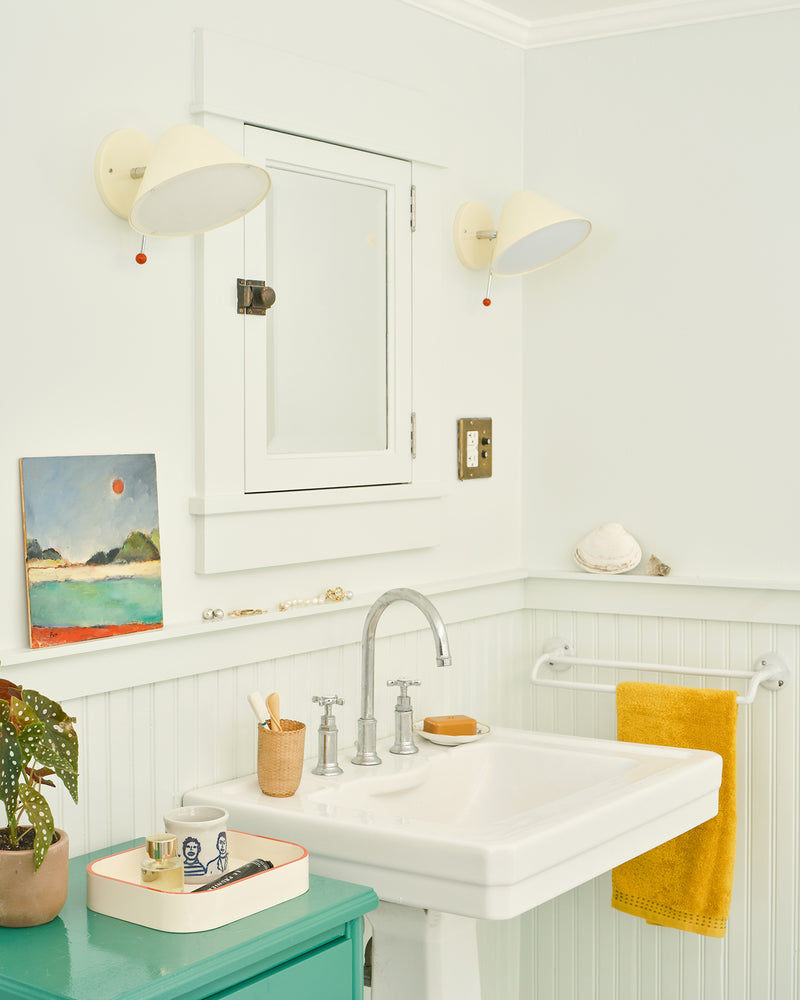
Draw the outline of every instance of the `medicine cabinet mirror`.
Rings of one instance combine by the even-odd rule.
[[[263,280],[276,291],[276,303],[262,316],[244,315],[245,493],[258,493],[404,483],[411,482],[411,164],[407,161],[249,125],[245,127],[245,156],[269,170],[273,187],[261,207],[246,217],[244,226],[246,279]]]

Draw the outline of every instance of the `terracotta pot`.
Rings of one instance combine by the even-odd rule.
[[[34,871],[33,852],[0,850],[0,927],[24,927],[40,925],[53,920],[63,907],[67,897],[68,879],[69,843],[67,834],[63,830],[55,829],[58,839],[49,848],[43,862],[38,871]]]

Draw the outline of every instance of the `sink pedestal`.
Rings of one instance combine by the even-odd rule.
[[[381,901],[377,909],[369,914],[368,918],[374,929],[372,945],[372,1000],[468,1000],[480,1000],[481,994],[478,963],[476,922],[473,918]]]

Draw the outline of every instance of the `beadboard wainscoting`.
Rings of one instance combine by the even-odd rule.
[[[224,629],[172,629],[163,642],[130,642],[104,653],[81,652],[29,666],[25,652],[16,654],[20,676],[27,671],[53,687],[58,669],[76,677],[86,696],[63,701],[66,709],[77,718],[81,745],[80,803],[76,806],[63,794],[53,806],[60,824],[69,830],[73,855],[160,830],[162,813],[178,804],[187,789],[254,772],[256,759],[256,724],[246,698],[250,691],[280,692],[282,716],[306,722],[306,756],[316,756],[320,708],[311,701],[313,695],[339,694],[346,703],[335,708],[342,749],[353,745],[360,708],[360,637],[366,608],[345,605],[324,611],[288,612],[283,620],[230,626],[228,642],[244,644],[244,655],[252,655],[252,647],[283,649],[293,635],[301,652],[213,670],[202,650],[225,642]],[[453,587],[424,588],[446,618],[453,657],[451,668],[437,668],[431,634],[420,612],[410,606],[391,606],[382,616],[376,643],[375,708],[380,737],[391,735],[397,689],[385,686],[388,679],[415,678],[423,683],[412,691],[416,715],[464,712],[497,725],[529,726],[528,670],[530,635],[518,574],[509,574],[509,581],[453,592]],[[486,997],[508,1000],[519,995],[519,926],[516,920],[482,928],[481,965]],[[161,677],[168,668],[161,660],[171,655],[176,676],[137,685],[136,676]],[[106,676],[107,691],[99,691],[107,660],[125,669],[125,675]],[[331,644],[323,649],[319,630],[327,629]],[[193,661],[203,672],[191,675]]]
[[[610,908],[610,875],[603,876],[519,918],[479,925],[481,975],[485,1000],[787,1000],[799,998],[798,959],[800,948],[798,870],[800,719],[797,673],[800,666],[800,626],[785,623],[782,610],[773,622],[741,620],[748,601],[726,620],[697,617],[702,611],[674,613],[676,587],[612,584],[617,604],[636,608],[633,592],[646,591],[648,608],[662,592],[669,615],[606,611],[612,581],[588,585],[584,579],[546,581],[512,574],[483,586],[424,588],[443,611],[453,648],[453,667],[436,668],[430,631],[412,607],[388,609],[379,627],[376,651],[376,709],[380,735],[390,734],[395,693],[385,682],[402,676],[422,681],[413,693],[416,715],[464,712],[495,725],[608,738],[615,737],[614,695],[531,686],[530,668],[545,641],[556,635],[569,639],[580,656],[749,669],[757,655],[775,649],[793,671],[790,686],[782,692],[759,691],[754,704],[739,708],[739,833],[733,903],[727,938],[716,940],[653,927]],[[83,695],[64,702],[79,720],[82,771],[78,806],[63,796],[53,802],[59,823],[68,829],[75,854],[150,833],[189,788],[253,772],[257,730],[245,696],[252,690],[280,692],[283,715],[307,723],[306,755],[314,756],[320,711],[311,696],[337,694],[346,701],[337,711],[341,748],[352,744],[359,710],[361,608],[342,608],[340,614],[296,613],[294,620],[231,631],[230,642],[244,641],[245,662],[212,669],[197,648],[225,642],[222,632],[205,640],[196,634],[140,644],[141,673],[126,659],[126,676],[89,681],[92,670],[102,678],[107,657],[102,652],[58,659],[37,668],[51,680],[56,669],[78,678]],[[591,679],[609,683],[619,679],[611,668],[586,668]],[[690,685],[713,684],[713,679],[648,676],[652,679]],[[714,595],[694,588],[696,609],[714,607]],[[165,656],[162,645],[174,659],[174,677],[156,660]],[[293,635],[313,637],[287,654]],[[272,657],[252,658],[255,647],[272,650]],[[19,659],[19,673],[38,673]],[[731,608],[742,595],[731,591]],[[626,671],[626,679],[649,679]]]

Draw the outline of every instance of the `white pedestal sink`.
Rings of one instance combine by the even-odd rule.
[[[341,776],[312,776],[310,760],[297,794],[285,800],[263,796],[254,775],[187,792],[183,802],[221,805],[229,811],[231,828],[300,843],[309,851],[312,872],[372,886],[384,902],[375,915],[373,1000],[414,996],[420,1000],[480,997],[476,967],[464,972],[464,955],[475,955],[474,918],[503,919],[518,915],[703,822],[716,814],[722,759],[709,752],[499,729],[478,741],[448,748],[420,740],[420,753],[401,757],[388,753],[389,739],[380,747],[383,764],[369,769],[349,763],[353,752],[340,752]],[[407,978],[416,964],[419,981],[410,992]]]

